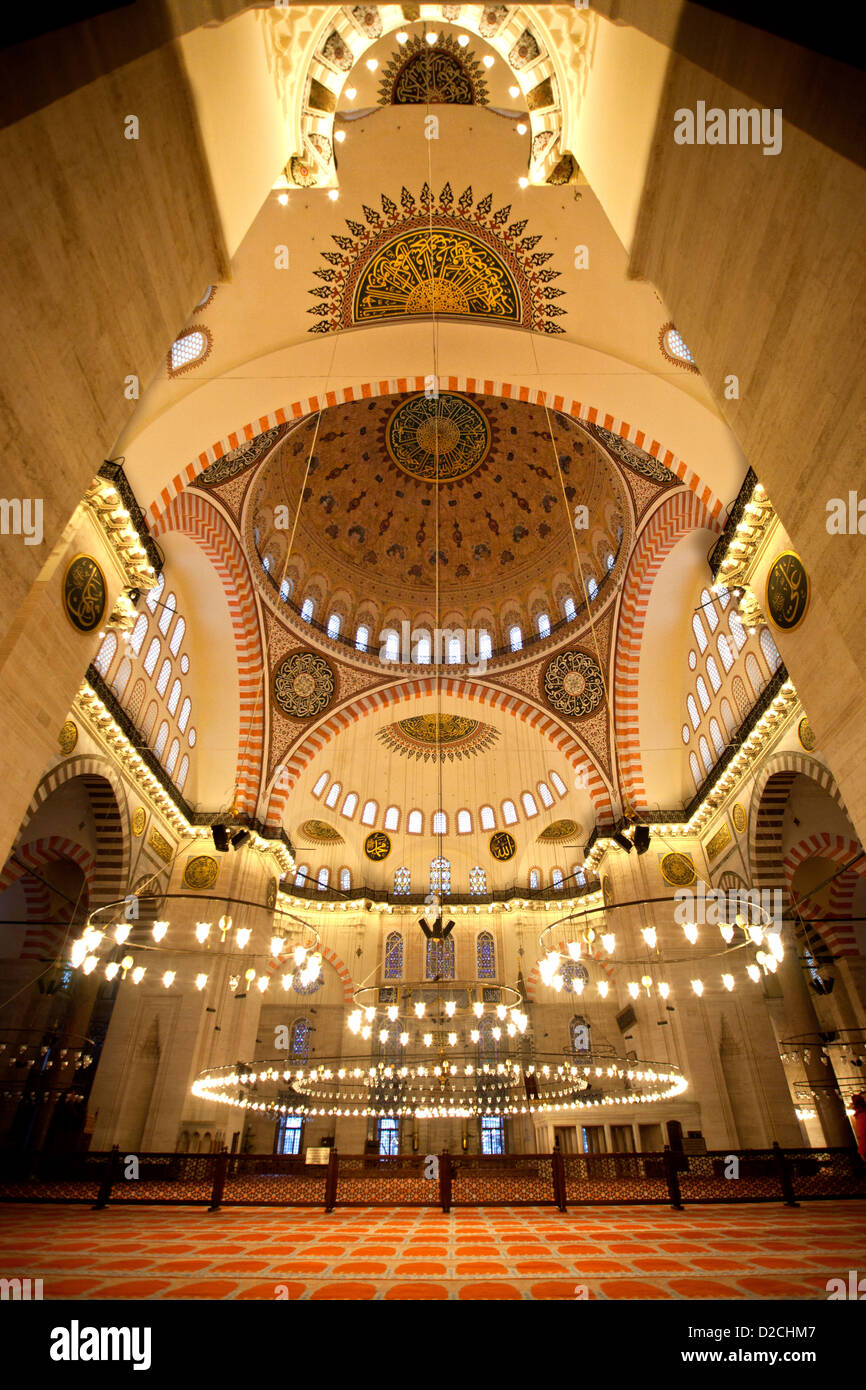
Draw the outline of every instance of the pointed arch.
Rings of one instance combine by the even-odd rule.
[[[93,810],[96,842],[95,862],[92,879],[91,906],[116,900],[127,891],[129,875],[129,833],[127,797],[124,786],[115,769],[107,762],[95,756],[83,755],[65,759],[42,778],[31,799],[17,841],[19,845],[27,842],[26,830],[35,813],[58,787],[78,777],[83,781]]]

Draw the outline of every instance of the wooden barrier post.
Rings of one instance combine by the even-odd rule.
[[[790,1207],[799,1207],[795,1197],[790,1166],[778,1142],[774,1140],[772,1145],[773,1157],[785,1204]]]
[[[95,1211],[103,1209],[108,1204],[113,1183],[117,1174],[119,1163],[119,1146],[114,1145],[108,1157],[96,1201],[91,1209]]]
[[[560,1150],[554,1150],[552,1154],[552,1167],[554,1203],[561,1212],[567,1212],[566,1198],[565,1168],[563,1156]]]
[[[671,1149],[669,1145],[665,1145],[664,1152],[664,1162],[666,1178],[671,1201],[671,1205],[674,1210],[683,1210],[683,1206],[678,1177],[677,1157]]]
[[[216,1155],[211,1201],[208,1211],[213,1213],[219,1210],[222,1202],[228,1167],[229,1154],[225,1147]]]
[[[334,1147],[330,1151],[326,1174],[324,1204],[326,1213],[332,1212],[336,1204],[338,1173],[338,1151]]]
[[[447,1150],[443,1150],[439,1158],[439,1193],[442,1210],[446,1214],[450,1212],[452,1191],[452,1170],[451,1157]]]

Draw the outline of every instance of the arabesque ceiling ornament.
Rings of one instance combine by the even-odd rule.
[[[257,436],[249,443],[226,454],[208,467],[195,480],[195,485],[204,488],[209,488],[228,481],[261,460],[286,432],[289,426],[283,425],[268,430]]]
[[[547,842],[577,839],[581,833],[581,826],[575,821],[568,819],[559,819],[548,826],[538,835],[538,841]]]
[[[305,719],[314,717],[326,710],[333,698],[335,690],[335,680],[332,668],[324,658],[311,651],[293,652],[282,660],[275,669],[273,676],[273,691],[276,704],[283,713],[291,717]]]
[[[389,725],[378,731],[377,738],[389,751],[424,761],[433,760],[450,761],[476,755],[491,748],[500,738],[499,732],[493,727],[481,721],[449,713],[413,716]]]
[[[587,426],[618,460],[640,475],[657,483],[669,485],[678,483],[679,479],[660,461],[616,434],[600,426]]]
[[[219,864],[212,856],[199,855],[188,858],[184,869],[183,882],[183,887],[199,890],[205,890],[213,886],[217,879],[219,872]]]
[[[565,651],[554,656],[548,665],[544,677],[544,693],[550,705],[560,713],[576,718],[586,717],[595,711],[604,697],[604,684],[599,666],[588,654],[576,651]]]
[[[379,93],[379,104],[383,106],[394,104],[487,104],[488,94],[483,68],[473,54],[460,47],[453,35],[441,33],[432,47],[421,34],[414,35],[400,48],[395,51],[383,70]]]
[[[312,272],[326,284],[308,292],[322,302],[307,311],[321,320],[308,331],[324,334],[362,322],[430,314],[485,317],[513,322],[537,332],[558,333],[565,331],[554,321],[567,312],[553,302],[565,293],[551,284],[562,273],[545,267],[553,252],[535,250],[541,235],[524,236],[527,218],[508,224],[510,204],[494,212],[490,193],[476,203],[470,186],[456,201],[449,183],[436,198],[426,182],[417,200],[403,187],[399,206],[384,194],[380,195],[382,214],[363,204],[364,223],[345,219],[351,236],[332,235],[339,250],[321,252],[330,267]]]
[[[322,843],[344,843],[344,839],[337,830],[326,822],[316,819],[307,819],[299,828],[301,834],[310,840]]]
[[[696,879],[696,873],[693,859],[689,854],[678,852],[669,852],[662,857],[659,865],[661,873],[666,883],[675,887],[683,887],[691,885]]]
[[[474,401],[456,393],[446,392],[432,399],[421,393],[398,405],[386,426],[386,443],[390,456],[399,467],[410,476],[430,481],[451,482],[468,476],[484,461],[490,449],[491,431],[486,415]]]

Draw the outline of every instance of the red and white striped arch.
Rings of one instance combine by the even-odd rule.
[[[82,779],[93,811],[96,843],[92,877],[89,887],[91,898],[90,907],[119,899],[127,889],[129,863],[128,808],[124,784],[111,764],[94,755],[80,755],[64,759],[42,778],[31,798],[19,837],[19,842],[24,840],[26,828],[38,810],[58,787],[77,777]]]
[[[340,979],[343,989],[344,1004],[349,1005],[353,1003],[354,984],[343,961],[332,949],[322,945],[319,949],[324,960],[332,966]],[[279,971],[283,971],[287,965],[292,966],[291,953],[287,952],[268,964],[268,972],[272,977]]]
[[[719,519],[724,511],[723,504],[690,466],[640,426],[612,415],[600,405],[542,391],[517,382],[464,376],[440,376],[437,380],[440,389],[515,400],[549,407],[580,420],[599,425],[627,440],[659,460],[675,474],[697,498],[711,518]],[[429,384],[429,377],[413,376],[366,382],[359,385],[336,388],[321,395],[295,400],[238,427],[203,451],[165,485],[147,509],[154,524],[205,468],[234,450],[242,447],[267,430],[300,420],[322,409],[356,401],[415,391],[423,391]]]
[[[808,837],[789,850],[784,859],[784,872],[791,903],[797,907],[797,896],[791,886],[798,866],[810,859],[819,858],[843,865],[851,865],[850,870],[834,879],[830,886],[829,913],[831,917],[844,917],[850,913],[858,877],[866,877],[866,856],[858,841],[822,832]],[[823,911],[816,903],[804,903],[799,909],[802,915],[816,923],[829,950],[836,955],[857,955],[856,937],[851,922],[826,921],[822,926]]]
[[[715,514],[696,493],[678,491],[667,497],[653,514],[636,541],[625,575],[618,623],[614,680],[614,714],[623,791],[626,799],[635,808],[648,806],[642,764],[639,719],[639,682],[643,637],[647,613],[654,585],[664,562],[678,542],[696,529],[721,530]]]
[[[19,958],[40,960],[60,953],[67,928],[65,924],[49,920],[51,894],[48,886],[29,873],[49,863],[69,859],[81,868],[87,888],[87,897],[83,905],[88,908],[93,889],[95,860],[93,854],[76,842],[58,834],[35,840],[13,851],[0,874],[0,893],[20,880],[27,911],[28,926],[23,935]]]
[[[539,1000],[538,989],[542,983],[539,968],[540,962],[536,961],[526,979],[526,990],[527,998],[533,1002],[545,1002],[544,998]],[[593,953],[590,957],[608,978],[609,982],[613,985],[615,978],[614,969],[608,961]],[[567,956],[568,952],[566,941],[560,941],[555,948],[562,956]],[[564,992],[557,993],[551,991],[550,1003],[567,997]],[[576,1002],[581,996],[572,996]]]
[[[547,710],[510,690],[505,690],[476,681],[457,678],[439,679],[433,676],[399,682],[364,693],[327,716],[289,750],[281,764],[287,775],[282,779],[278,768],[271,790],[266,819],[268,825],[279,826],[290,793],[304,769],[332,739],[369,715],[406,701],[416,700],[440,693],[452,699],[460,698],[501,710],[525,722],[550,741],[575,769],[588,767],[588,790],[599,819],[611,819],[610,793],[591,757],[568,729]]]

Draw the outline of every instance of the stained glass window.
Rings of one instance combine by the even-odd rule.
[[[725,744],[717,721],[714,717],[710,722],[710,734],[713,740],[717,756],[721,756],[724,750]]]
[[[780,663],[781,658],[772,636],[768,629],[764,629],[761,634],[760,639],[760,646],[771,673],[777,669]]]
[[[328,887],[329,879],[329,869],[326,867],[322,867],[319,872],[317,879],[317,886],[319,891],[323,891]]]
[[[335,807],[341,791],[341,784],[338,782],[334,782],[329,790],[325,803],[329,808]]]
[[[165,585],[165,579],[164,574],[160,574],[156,584],[146,595],[145,601],[151,613],[155,613],[158,604]]]
[[[329,638],[335,639],[339,636],[341,625],[341,619],[340,615],[332,613],[329,617],[327,627],[327,634]]]
[[[689,694],[687,701],[687,708],[693,729],[697,730],[700,723],[700,716],[698,711],[696,702],[693,695]]]
[[[563,609],[565,618],[569,621],[573,621],[576,616],[576,608],[573,596],[567,595],[563,602]]]
[[[730,645],[727,636],[722,632],[717,639],[717,650],[723,666],[726,672],[730,670],[734,659],[730,649]]]
[[[314,604],[312,598],[308,598],[303,601],[301,612],[301,617],[305,622],[310,623],[312,620],[314,609]]]
[[[709,656],[707,660],[707,674],[710,680],[714,693],[720,689],[721,683],[721,677],[718,670],[717,664],[712,656]]]
[[[587,590],[590,600],[594,600],[597,596],[598,592],[598,585],[596,580],[593,576],[589,576],[587,583]]]
[[[399,1154],[399,1122],[396,1118],[384,1117],[378,1120],[378,1134],[379,1154],[383,1156],[390,1156]]]
[[[563,875],[561,870],[555,867],[552,871],[551,879],[553,888],[558,891],[562,889],[563,885]]]
[[[299,865],[296,872],[295,881],[295,887],[301,888],[305,886],[307,881],[307,876],[309,871],[307,865]]]
[[[179,752],[179,743],[177,739],[173,739],[166,763],[166,771],[170,776],[173,772],[174,768]]]
[[[403,972],[403,938],[400,932],[392,932],[387,935],[385,946],[384,979],[401,979]]]
[[[171,662],[166,658],[163,663],[156,684],[157,690],[160,695],[164,695],[167,687],[171,672]]]
[[[178,791],[182,791],[186,780],[189,768],[189,759],[186,754],[182,759],[176,780],[176,784]]]
[[[746,631],[738,612],[732,612],[729,621],[730,630],[738,650],[742,648],[747,639]]]
[[[530,889],[537,889],[540,885],[540,874],[537,868],[530,869],[529,878],[529,885]]]
[[[176,678],[173,684],[167,703],[167,707],[170,714],[174,716],[177,707],[181,692],[181,684],[180,680]]]
[[[291,1033],[291,1047],[292,1057],[296,1060],[308,1060],[310,1048],[311,1027],[310,1020],[301,1017],[294,1022]]]
[[[701,601],[703,608],[705,618],[711,631],[715,631],[719,621],[712,597],[708,591],[704,589],[701,594]]]
[[[362,824],[370,825],[374,824],[377,811],[377,802],[373,800],[369,800],[365,803],[361,817]]]
[[[426,979],[454,979],[455,963],[455,957],[453,937],[450,936],[444,940],[428,939],[426,950]]]
[[[295,1115],[286,1115],[280,1117],[279,1123],[277,1152],[281,1154],[294,1155],[300,1154],[303,1125],[303,1117]]]
[[[706,738],[702,737],[699,743],[699,750],[707,773],[711,770],[713,763]]]
[[[394,893],[402,895],[410,893],[411,883],[411,874],[409,868],[405,866],[401,866],[395,870],[394,877]]]
[[[750,652],[746,658],[745,668],[746,674],[751,684],[755,696],[759,695],[764,688],[765,682],[754,654]]]
[[[451,862],[442,856],[431,861],[430,870],[430,891],[442,894],[450,894],[451,888]]]
[[[482,1154],[495,1155],[501,1155],[505,1153],[504,1121],[502,1117],[496,1116],[483,1116],[481,1120],[481,1140]]]
[[[541,638],[550,637],[551,627],[549,616],[545,613],[540,613],[537,618],[537,625],[538,633]]]
[[[447,834],[447,814],[440,810],[434,813],[433,820],[433,835]]]
[[[131,664],[129,658],[124,657],[119,665],[112,682],[112,688],[120,699],[123,695],[131,673]]]
[[[177,372],[184,367],[192,365],[206,355],[208,347],[208,338],[202,330],[194,330],[184,334],[173,342],[170,352],[170,364],[172,372]]]
[[[161,758],[165,748],[168,736],[169,728],[168,723],[164,721],[160,727],[154,747],[154,753],[157,758]]]
[[[735,730],[736,726],[731,707],[727,699],[723,698],[721,702],[720,709],[726,732],[730,736]]]
[[[509,639],[511,651],[515,652],[522,649],[522,633],[519,626],[513,625],[509,631]]]
[[[484,895],[487,891],[486,872],[482,866],[475,866],[469,870],[469,884],[470,894],[477,895]]]
[[[321,795],[321,793],[329,778],[329,773],[323,772],[317,780],[312,790],[312,794],[317,797]]]
[[[478,635],[478,656],[479,660],[488,660],[492,659],[492,641],[491,634],[485,630],[481,630]]]
[[[160,643],[158,638],[154,637],[151,642],[144,662],[144,669],[148,675],[152,675],[158,659],[160,650]]]
[[[384,660],[390,662],[399,662],[400,658],[400,634],[395,630],[388,630],[386,637],[386,641],[384,655]]]
[[[369,642],[370,631],[368,626],[362,624],[356,629],[355,642],[356,650],[366,650]]]
[[[710,697],[703,676],[698,675],[696,683],[697,692],[703,712],[705,712],[710,708]]]
[[[349,891],[351,888],[351,874],[349,869],[345,867],[340,869],[340,889],[345,892]]]
[[[477,973],[478,979],[494,979],[496,975],[495,956],[495,947],[493,935],[489,932],[485,931],[478,934],[476,945]]]

